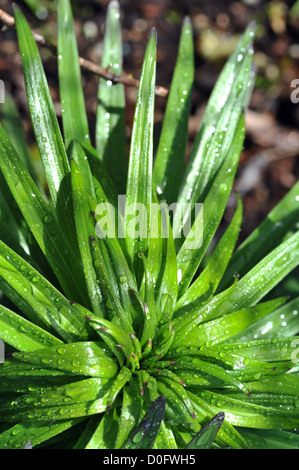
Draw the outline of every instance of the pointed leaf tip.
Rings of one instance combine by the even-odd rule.
[[[183,22],[183,26],[191,24],[191,20],[190,16],[185,16]]]
[[[221,412],[219,413],[212,418],[212,421],[217,421],[221,423],[222,424],[225,418],[225,413],[223,412]]]
[[[115,8],[119,9],[120,6],[118,0],[111,0],[111,1],[108,6],[108,9]]]
[[[248,24],[248,28],[250,28],[255,29],[257,26],[257,21],[255,20],[251,20]]]
[[[157,41],[157,31],[155,27],[151,28],[149,35],[149,39],[153,36],[155,37],[156,43]]]

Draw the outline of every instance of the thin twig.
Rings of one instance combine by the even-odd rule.
[[[138,88],[139,84],[139,80],[135,78],[128,75],[123,75],[119,76],[112,73],[107,69],[103,68],[92,62],[79,56],[79,63],[82,68],[105,79],[110,81],[114,84],[121,83],[127,86]],[[51,43],[46,40],[41,34],[36,32],[32,30],[33,37],[38,45],[45,47],[49,49],[57,56],[57,48],[56,44]],[[6,26],[11,27],[15,27],[15,22],[13,17],[1,9],[0,10],[0,19]],[[164,87],[160,86],[156,86],[155,91],[157,96],[166,97],[168,94],[168,89]]]

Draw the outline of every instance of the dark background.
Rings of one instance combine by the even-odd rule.
[[[296,181],[299,173],[298,155],[299,151],[299,104],[291,103],[291,82],[299,76],[299,4],[294,8],[295,1],[281,1],[245,0],[241,1],[165,0],[120,0],[124,47],[124,71],[139,79],[146,42],[150,29],[155,25],[158,35],[157,85],[169,87],[174,67],[182,22],[186,14],[193,19],[196,73],[193,93],[192,110],[189,126],[189,151],[208,98],[221,69],[237,40],[250,20],[256,19],[259,25],[255,48],[255,61],[257,68],[256,86],[246,116],[247,136],[234,188],[241,193],[244,205],[244,219],[241,240],[250,233]],[[0,78],[4,80],[7,91],[11,92],[21,113],[28,142],[34,157],[37,153],[28,112],[22,74],[22,68],[16,40],[16,32],[0,25]],[[80,55],[100,64],[107,0],[78,0],[72,2]],[[56,24],[55,1],[29,1],[34,5],[31,9],[22,1],[17,2],[33,28],[52,40],[56,39]],[[57,114],[60,117],[60,107],[57,74],[57,59],[47,50],[42,48],[41,53]],[[91,134],[94,127],[98,78],[90,73],[83,71],[83,82]],[[127,134],[129,139],[136,97],[136,88],[126,87],[127,105]],[[167,99],[157,97],[155,121],[158,134]],[[0,8],[12,15],[12,1],[0,0]],[[231,216],[229,208],[226,213],[227,221]]]

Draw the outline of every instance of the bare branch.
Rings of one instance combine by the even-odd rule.
[[[110,81],[114,84],[121,83],[127,86],[138,88],[139,84],[139,80],[132,77],[128,75],[123,75],[119,76],[112,73],[107,69],[103,68],[92,62],[79,56],[79,63],[82,68],[105,79]],[[41,46],[50,49],[57,56],[57,48],[56,44],[50,43],[39,33],[32,31],[33,36],[37,44]],[[11,27],[15,27],[15,22],[13,17],[1,9],[0,10],[0,19],[6,26]],[[156,86],[155,92],[157,96],[166,97],[168,94],[168,89],[161,86]]]

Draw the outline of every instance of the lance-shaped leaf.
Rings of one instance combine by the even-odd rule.
[[[127,249],[125,237],[124,219],[125,203],[125,195],[118,195],[115,185],[110,176],[105,165],[103,163],[95,149],[90,144],[83,144],[82,147],[88,160],[93,176],[93,183],[95,191],[93,198],[98,203],[100,209],[102,204],[108,204],[108,206],[112,205],[115,212],[114,226],[116,227],[115,236],[117,235],[118,241],[124,254],[125,254],[128,264],[132,264],[127,253]],[[93,211],[98,212],[94,208]]]
[[[268,363],[238,356],[238,352],[237,348],[232,352],[225,353],[224,351],[217,348],[208,348],[203,347],[200,354],[193,356],[193,352],[191,348],[186,348],[186,354],[191,354],[184,356],[180,355],[179,361],[175,361],[175,365],[171,365],[171,370],[178,374],[187,387],[196,387],[196,389],[214,389],[232,386],[239,389],[248,396],[252,396],[252,391],[255,391],[254,381],[261,380],[268,377],[272,378],[289,372],[291,366],[289,362],[278,362]]]
[[[40,193],[24,165],[20,159],[2,127],[0,125],[0,145],[2,157],[0,163],[0,167],[11,192],[35,238],[41,249],[46,256],[53,270],[68,296],[72,299],[76,299],[80,300],[85,298],[85,287],[82,278],[82,270],[77,258],[59,225],[53,210],[48,205]]]
[[[26,444],[30,441],[32,448],[48,440],[54,436],[56,436],[68,429],[83,421],[79,418],[76,419],[64,420],[56,422],[26,421],[16,424],[0,434],[0,449],[6,449],[9,442],[9,449],[24,449]]]
[[[6,343],[21,351],[35,351],[35,350],[61,344],[62,341],[36,325],[2,305],[0,307],[0,338]]]
[[[122,389],[126,383],[131,378],[132,374],[128,368],[124,366],[123,366],[119,372],[112,385],[110,389],[110,391],[107,408],[106,407],[106,412],[109,413],[110,409],[116,398],[119,393]]]
[[[196,202],[203,202],[207,192],[213,183],[216,173],[221,166],[232,144],[239,121],[248,100],[248,94],[251,89],[251,71],[253,51],[250,45],[253,39],[254,29],[250,24],[227,65],[220,76],[215,89],[210,99],[190,154],[184,175],[178,200],[179,203],[188,203],[182,219],[183,228]]]
[[[13,357],[19,361],[28,362],[32,364],[43,365],[55,369],[73,373],[79,375],[87,375],[95,377],[110,378],[116,374],[117,370],[117,365],[115,360],[111,357],[111,353],[105,347],[104,343],[94,342],[79,342],[63,345],[45,348],[29,353],[14,353]]]
[[[210,391],[199,392],[199,396],[209,403],[211,403],[217,411],[221,409],[225,414],[227,420],[232,424],[236,426],[242,426],[267,429],[292,429],[297,426],[299,416],[298,407],[295,406],[294,399],[288,395],[280,394],[264,394],[259,398],[254,395],[250,398],[243,394],[237,393],[221,393],[221,394]]]
[[[115,442],[115,448],[120,448],[128,438],[134,428],[134,423],[139,423],[143,406],[142,399],[136,380],[130,380],[130,387],[124,388],[123,393],[122,405],[116,441]]]
[[[177,324],[176,335],[172,347],[177,347],[184,344],[186,345],[195,344],[199,347],[205,345],[210,346],[224,341],[250,326],[264,317],[283,304],[286,300],[285,298],[281,298],[236,311],[207,322],[198,324],[197,326],[196,321],[191,322],[192,326],[181,330]],[[188,307],[185,311],[188,312]]]
[[[39,368],[36,364],[28,363],[22,363],[8,357],[0,369],[1,383],[1,399],[5,395],[10,394],[10,395],[35,392],[52,388],[54,386],[59,386],[67,384],[71,382],[81,380],[80,376],[77,377],[70,373],[49,368],[45,366]]]
[[[182,178],[188,131],[188,122],[190,111],[190,105],[192,88],[194,77],[194,59],[192,27],[190,19],[187,17],[183,24],[180,40],[178,53],[168,99],[165,115],[154,166],[153,179],[158,192],[163,194],[163,198],[170,204],[177,200],[179,186]]]
[[[149,308],[148,304],[144,301],[142,296],[135,290],[130,290],[132,302],[132,307],[136,316],[136,318],[139,317],[139,325],[138,336],[140,339],[140,344],[143,349],[145,344],[149,342],[151,343],[154,336],[156,324],[155,317],[155,310]]]
[[[286,449],[298,449],[299,445],[299,436],[294,432],[275,430],[246,429],[244,428],[240,431],[252,449],[279,449],[281,450]]]
[[[148,340],[153,338],[157,321],[156,320],[155,297],[155,287],[154,278],[146,258],[142,253],[138,253],[143,262],[144,271],[144,275],[141,287],[140,288],[141,303],[141,308],[143,312],[143,328],[141,338],[141,345],[143,346]],[[136,292],[137,300],[139,296]]]
[[[243,275],[256,264],[273,249],[286,238],[297,230],[297,226],[299,214],[299,182],[297,182],[273,209],[269,213],[263,222],[250,234],[233,255],[220,285],[219,289],[223,289],[231,283],[235,272]]]
[[[95,230],[87,198],[81,171],[75,160],[71,161],[72,189],[72,196],[74,208],[74,216],[79,248],[86,281],[86,283],[93,312],[97,315],[101,316],[105,316],[105,308],[101,290],[98,283],[97,276],[94,268],[90,244],[90,237],[95,236]]]
[[[242,342],[251,341],[255,339],[280,338],[295,336],[299,331],[298,313],[299,311],[299,299],[297,296],[296,298],[279,308],[275,309],[269,314],[250,327],[236,335],[230,340],[225,341],[227,342]]]
[[[22,124],[21,118],[19,114],[13,99],[8,92],[5,96],[5,102],[1,104],[1,112],[2,124],[10,139],[18,154],[23,161],[27,168],[34,181],[37,182],[37,177],[35,169],[33,166],[32,159],[25,139],[25,135]]]
[[[131,142],[129,162],[129,168],[126,193],[126,210],[125,214],[126,230],[126,236],[129,256],[135,262],[138,250],[146,255],[149,243],[150,224],[150,220],[152,196],[152,170],[153,148],[153,129],[156,67],[156,31],[152,29],[148,42],[145,54],[141,75],[135,111]],[[136,211],[139,211],[138,221],[136,219]]]
[[[266,256],[242,278],[236,283],[234,288],[231,292],[227,299],[227,303],[222,311],[222,315],[230,310],[244,307],[255,304],[262,298],[297,266],[299,262],[298,254],[299,246],[299,230],[297,232],[273,250]]]
[[[70,167],[56,115],[38,49],[31,31],[25,18],[19,9],[15,7],[15,23],[18,36],[18,40],[23,66],[27,98],[31,119],[36,140],[43,165],[47,182],[52,200],[56,209],[57,218],[68,239],[70,244],[75,252],[79,250],[74,236],[75,230],[72,209],[71,200],[69,196],[71,187],[70,180]]]
[[[296,337],[291,337],[289,338],[280,338],[264,339],[249,341],[245,343],[236,343],[238,342],[223,345],[221,348],[226,355],[228,353],[233,354],[235,353],[241,356],[259,361],[273,362],[276,361],[290,361],[294,354],[294,346],[299,344],[296,340]],[[212,350],[216,350],[220,348],[220,345]]]
[[[213,443],[220,428],[223,422],[225,417],[224,413],[220,412],[215,416],[206,424],[203,427],[197,434],[188,444],[184,449],[209,449]]]
[[[268,378],[268,377],[257,380],[249,383],[250,388],[254,391],[262,393],[266,392],[269,393],[275,393],[280,394],[284,393],[288,395],[298,396],[299,377],[296,375],[288,373],[280,375]]]
[[[20,159],[2,127],[0,125],[0,144],[1,154],[0,167],[5,179],[16,202],[39,246],[46,257],[62,286],[66,294],[72,299],[78,299],[84,303],[85,293],[85,285],[82,275],[82,270],[77,258],[64,233],[58,223],[54,212],[46,202],[36,186],[23,163]]]
[[[79,143],[84,151],[89,163],[92,173],[95,190],[95,197],[98,203],[104,202],[108,202],[112,204],[116,209],[118,205],[118,194],[115,185],[110,176],[105,165],[96,150],[89,144],[83,143],[85,144]]]
[[[86,327],[87,325],[86,320],[73,307],[67,299],[42,276],[24,260],[0,241],[0,285],[2,290],[19,308],[27,317],[38,325],[52,332],[56,331],[65,341],[69,342],[78,339],[86,338],[88,334]]]
[[[98,205],[91,197],[87,197],[91,215],[92,213],[95,222],[94,235],[90,237],[90,242],[93,264],[99,285],[104,298],[107,316],[110,320],[118,311],[118,318],[123,327],[132,332],[138,325],[138,318],[132,308],[129,290],[137,291],[137,286],[134,274],[131,270],[125,254],[122,249],[122,245],[116,237],[116,228],[117,218],[114,206],[106,202],[101,203]]]
[[[38,49],[29,26],[25,18],[17,7],[14,12],[20,51],[23,64],[24,74],[28,103],[34,131],[45,171],[50,192],[55,205],[56,205],[58,194],[62,180],[69,171],[69,165],[54,108]]]
[[[222,424],[221,428],[220,428],[216,437],[216,443],[219,443],[225,446],[228,446],[234,449],[242,449],[247,447],[245,439],[242,436],[229,422],[226,418]],[[198,414],[204,414],[204,420],[208,419],[212,419],[218,411],[215,410],[214,404],[209,403],[198,394],[188,392],[189,397],[192,399],[194,407]]]
[[[157,382],[158,390],[160,394],[164,394],[166,400],[165,409],[165,418],[175,425],[179,424],[184,428],[193,433],[200,431],[200,426],[199,422],[200,416],[196,415],[192,400],[188,396],[187,392],[182,385],[178,384],[172,380],[165,377],[158,377]]]
[[[62,119],[65,143],[69,156],[75,159],[79,165],[82,173],[85,187],[92,195],[94,190],[93,188],[92,177],[88,162],[84,153],[76,141],[84,143],[90,143],[89,131],[83,92],[77,45],[70,2],[69,0],[63,0],[58,3],[58,64],[60,96],[62,109]]]
[[[197,270],[206,250],[216,231],[221,220],[229,197],[240,156],[243,144],[245,132],[244,121],[243,115],[239,122],[234,138],[232,147],[230,148],[222,167],[220,169],[207,196],[204,201],[203,206],[197,215],[191,230],[178,253],[177,259],[178,265],[178,270],[180,273],[179,292],[179,296],[184,294]]]
[[[169,217],[169,213],[170,207],[163,201],[160,203],[156,201],[152,204],[151,235],[148,254],[148,266],[154,279],[155,289],[155,300],[157,323],[161,320],[168,321],[165,319],[171,319],[177,298],[178,285],[177,278],[177,266],[175,246],[172,234],[172,230]]]
[[[152,404],[145,415],[135,431],[131,435],[126,442],[122,445],[121,449],[151,449],[153,446],[163,418],[164,418],[165,401],[165,397],[161,394]]]
[[[61,420],[80,417],[104,412],[108,404],[110,394],[111,380],[99,378],[91,378],[48,389],[22,395],[13,401],[11,398],[0,400],[0,408],[2,417],[4,422],[10,422],[30,420],[39,421],[52,420],[50,419]]]
[[[107,80],[99,78],[98,100],[96,126],[96,148],[118,190],[119,194],[125,194],[126,186],[127,164],[125,120],[125,101],[124,86],[119,83],[113,84],[112,80]],[[120,14],[118,1],[114,0],[109,3],[107,11],[103,49],[101,60],[101,66],[117,76],[122,74],[122,43],[120,23]]]
[[[115,438],[115,434],[117,430],[117,410],[113,409],[110,413],[105,413],[99,416],[94,416],[90,418],[87,422],[84,432],[80,436],[78,442],[75,444],[74,449],[112,449],[114,446]]]
[[[177,310],[181,307],[185,308],[188,304],[196,302],[198,306],[208,300],[214,294],[225,271],[236,243],[239,233],[242,220],[242,203],[240,198],[238,196],[238,203],[236,211],[232,220],[229,226],[217,245],[209,259],[207,265],[187,291],[179,300],[176,305]]]
[[[172,322],[169,319],[166,324],[159,328],[156,333],[153,342],[153,350],[154,354],[149,360],[152,361],[158,360],[166,354],[170,347],[175,337],[175,330]]]
[[[202,360],[198,357],[195,359],[193,359],[193,363],[194,371],[195,372],[197,368],[201,371],[200,372],[208,375],[219,380],[219,385],[223,387],[224,386],[230,386],[234,388],[238,389],[248,396],[251,396],[250,390],[248,388],[242,376],[235,376],[231,374],[231,370],[215,363],[212,363],[206,360]]]

